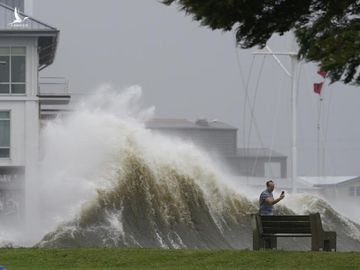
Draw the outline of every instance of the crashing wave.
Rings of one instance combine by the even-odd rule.
[[[49,231],[37,245],[43,247],[139,247],[219,249],[230,248],[252,248],[252,232],[250,224],[250,214],[257,212],[257,202],[253,201],[243,194],[240,185],[230,185],[227,174],[206,154],[190,143],[152,133],[144,128],[144,121],[152,116],[152,109],[142,110],[139,101],[142,90],[138,87],[133,87],[124,92],[116,92],[106,87],[86,101],[67,119],[59,119],[50,123],[42,133],[45,150],[41,178],[33,186],[39,202],[35,204],[34,225],[30,228],[38,228],[37,235],[43,236],[45,231]],[[326,227],[337,231],[339,247],[345,249],[360,249],[359,232],[358,225],[342,217],[323,201],[317,198],[305,196],[288,196],[288,207],[277,206],[278,213],[306,213],[310,211],[317,211],[321,213]],[[300,245],[298,240],[289,239],[284,242],[286,247]]]
[[[222,249],[227,248],[251,248],[252,234],[250,223],[250,214],[257,211],[256,203],[218,183],[215,175],[195,164],[188,170],[194,174],[182,174],[174,167],[159,164],[155,167],[142,159],[140,150],[129,149],[124,156],[117,158],[118,169],[113,171],[112,176],[113,186],[107,189],[99,190],[95,199],[83,206],[82,210],[74,220],[59,226],[57,230],[46,235],[37,246],[44,247],[139,247]],[[275,214],[308,214],[312,212],[321,212],[325,229],[338,231],[338,250],[352,250],[360,248],[359,234],[360,226],[341,216],[324,201],[316,197],[307,195],[289,196],[288,207],[278,206]],[[280,240],[280,247],[305,249],[308,244],[302,240],[294,239]]]
[[[181,174],[174,168],[167,165],[157,167],[155,171],[138,156],[130,153],[125,157],[121,159],[121,166],[113,175],[116,179],[112,188],[98,191],[96,199],[85,205],[77,218],[70,222],[62,225],[55,231],[45,236],[39,245],[45,247],[54,246],[58,247],[79,246],[122,247],[201,248],[236,248],[243,247],[243,243],[249,241],[250,234],[249,221],[249,214],[256,211],[256,205],[244,197],[218,185],[211,174],[196,168],[188,169],[195,171],[196,175]]]

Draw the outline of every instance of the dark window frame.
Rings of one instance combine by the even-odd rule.
[[[0,110],[0,117],[0,121],[8,122],[9,138],[8,145],[4,146],[0,146],[0,159],[7,159],[11,158],[11,111],[9,110]],[[4,117],[4,116],[1,115],[3,113],[7,113],[8,115]],[[4,152],[2,151],[5,150]],[[4,153],[6,154],[3,154]]]
[[[0,56],[8,57],[9,58],[8,69],[9,69],[8,74],[9,77],[7,82],[0,82],[0,86],[4,86],[4,85],[8,87],[8,92],[0,92],[0,95],[26,95],[26,83],[27,85],[26,78],[26,47],[24,46],[1,46],[0,49],[8,49],[9,51],[8,53],[4,54],[0,54]],[[20,77],[24,77],[24,81],[13,81],[15,76],[13,76],[14,71],[13,70],[13,62],[15,62],[15,57],[24,57],[24,68],[22,76]],[[21,87],[21,89],[24,89],[17,92],[14,90],[18,87]],[[17,49],[23,50],[23,52],[16,52]]]

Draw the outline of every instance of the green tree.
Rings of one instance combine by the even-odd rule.
[[[242,48],[250,48],[254,46],[264,47],[269,38],[275,33],[282,35],[288,31],[293,30],[299,47],[299,58],[308,61],[314,61],[318,63],[321,70],[328,72],[328,76],[332,82],[339,81],[360,85],[360,74],[359,70],[360,60],[360,0],[254,0],[163,0],[162,2],[167,5],[176,4],[180,9],[193,16],[194,20],[200,21],[201,25],[216,29],[227,31],[235,30],[237,43]]]

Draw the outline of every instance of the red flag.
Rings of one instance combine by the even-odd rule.
[[[324,78],[326,77],[327,73],[328,72],[324,71],[319,70],[317,73]]]
[[[313,87],[314,85],[314,92],[320,95],[321,93],[322,88],[323,84],[323,82],[319,83],[314,83]]]

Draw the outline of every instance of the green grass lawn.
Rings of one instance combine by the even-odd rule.
[[[157,269],[267,269],[320,269],[324,270],[335,269],[360,269],[360,252],[354,252],[338,253],[312,252],[266,251],[248,251],[232,250],[216,251],[194,250],[172,250],[150,249],[86,249],[80,248],[78,249],[0,249],[0,264],[8,270],[27,269],[25,270],[60,269]]]

